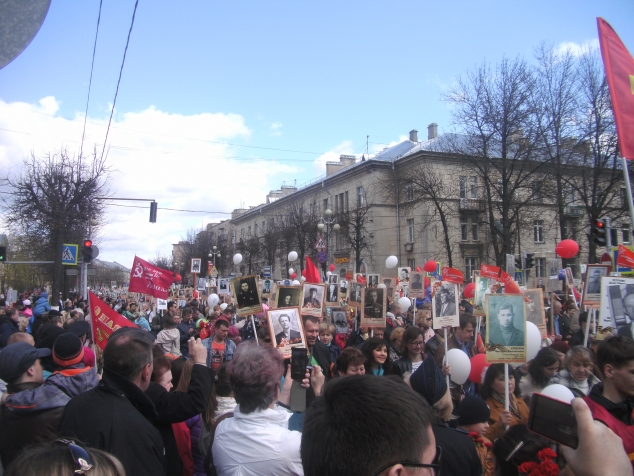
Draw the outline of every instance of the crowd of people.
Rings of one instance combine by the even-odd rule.
[[[251,318],[238,318],[230,296],[223,295],[220,303],[207,307],[204,300],[190,299],[183,308],[169,300],[165,312],[129,299],[106,299],[107,304],[135,325],[112,332],[103,351],[93,344],[88,306],[81,298],[51,303],[48,295],[43,293],[10,306],[0,301],[0,459],[6,475],[86,474],[90,475],[392,475],[567,475],[632,474],[634,459],[634,340],[617,335],[583,346],[587,314],[566,303],[552,303],[548,317],[556,324],[534,359],[516,367],[505,364],[489,364],[481,376],[458,385],[452,381],[445,349],[459,349],[471,359],[485,351],[486,323],[474,318],[469,300],[460,302],[459,326],[448,330],[433,329],[431,303],[420,302],[404,310],[398,301],[389,303],[385,329],[359,326],[354,313],[349,313],[350,333],[338,333],[328,316],[302,316],[308,365],[297,372],[275,347],[277,336],[270,334],[265,311]],[[528,431],[532,397],[551,384],[565,385],[577,398],[572,403],[578,425],[579,445],[575,450]]]

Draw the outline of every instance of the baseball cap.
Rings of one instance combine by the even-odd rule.
[[[51,350],[47,348],[36,348],[29,344],[24,342],[19,342],[9,345],[0,351],[0,378],[10,384],[19,378],[34,364],[36,360],[51,355]]]

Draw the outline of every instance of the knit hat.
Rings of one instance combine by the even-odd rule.
[[[56,309],[50,309],[52,310],[48,311],[48,315],[49,317],[58,316],[62,316],[61,312]]]
[[[239,330],[233,325],[229,327],[228,332],[228,336],[231,337],[237,337],[239,334]]]
[[[0,352],[0,378],[9,384],[20,378],[35,362],[36,360],[51,355],[50,349],[38,349],[27,343],[23,342],[18,342],[5,347]]]
[[[83,361],[84,355],[84,349],[80,339],[74,334],[68,332],[59,336],[55,341],[53,348],[53,359],[56,364],[65,367],[75,365]]]
[[[411,374],[410,379],[410,384],[412,388],[427,400],[430,405],[433,405],[443,397],[447,391],[447,385],[446,380],[433,358],[429,357],[424,360],[416,371]]]
[[[85,321],[78,321],[68,326],[68,332],[69,332],[79,337],[85,335],[90,338],[91,332],[90,324]]]
[[[468,425],[486,422],[490,419],[490,409],[486,402],[479,398],[474,396],[466,396],[460,403],[457,410],[458,422],[459,425]]]
[[[570,348],[569,344],[564,341],[555,341],[549,346],[553,349],[564,354],[566,354],[570,349]]]

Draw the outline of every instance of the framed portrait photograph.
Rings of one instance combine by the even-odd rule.
[[[340,297],[342,298],[346,298],[347,296],[348,288],[348,284],[347,280],[343,279],[342,279],[339,284],[340,284]]]
[[[286,286],[278,285],[277,287],[275,299],[275,308],[282,308],[299,307],[301,306],[302,290],[302,286]]]
[[[321,284],[304,283],[302,287],[303,293],[302,295],[303,299],[302,305],[300,310],[302,315],[312,315],[317,317],[321,317],[324,308],[325,296],[325,285]]]
[[[201,270],[201,259],[199,258],[192,258],[191,263],[191,273],[194,273],[199,274]]]
[[[486,298],[485,306],[487,319],[486,334],[487,339],[486,356],[487,363],[509,363],[526,361],[526,312],[524,294],[488,294]]]
[[[294,347],[306,347],[306,343],[301,316],[298,307],[290,308],[270,310],[266,311],[270,335],[275,337],[271,339],[271,344],[278,349],[284,358],[290,358]]]
[[[459,303],[458,284],[440,281],[436,281],[432,287],[432,306],[433,328],[438,329],[445,327],[455,327],[459,326]]]
[[[340,296],[340,287],[339,283],[328,283],[326,286],[326,304],[328,305],[339,304]]]
[[[224,278],[220,277],[222,278],[218,278],[218,294],[230,294],[229,285],[229,278]]]
[[[231,282],[233,290],[233,296],[236,302],[237,316],[244,316],[257,313],[262,312],[262,307],[259,293],[258,292],[258,277],[255,275],[249,275],[232,279]]]
[[[333,273],[334,274],[329,275],[328,278],[328,282],[329,284],[334,283],[338,283],[339,279],[339,277],[338,275]]]
[[[261,295],[264,297],[268,297],[270,296],[273,282],[273,280],[268,278],[261,281]]]
[[[347,316],[347,313],[345,309],[337,308],[333,308],[331,311],[331,319],[332,323],[335,327],[337,334],[349,334],[349,328]]]
[[[372,288],[376,288],[378,285],[380,281],[380,275],[378,274],[367,274],[366,277],[367,287]]]
[[[360,326],[379,327],[386,327],[386,289],[380,288],[362,288],[362,310],[360,322]]]
[[[608,333],[623,335],[632,339],[633,334],[634,304],[634,278],[612,277],[603,277],[600,292],[601,296],[600,305],[599,324],[597,338],[604,339]]]
[[[401,282],[409,282],[410,279],[411,269],[410,267],[399,267],[398,270],[398,281]]]
[[[540,331],[544,339],[547,335],[547,332],[544,306],[543,293],[542,289],[539,288],[535,289],[530,289],[523,291],[524,297],[525,295],[526,320],[536,325]]]
[[[364,287],[363,284],[359,283],[355,281],[350,281],[349,286],[348,305],[355,307],[362,307],[362,296]]]
[[[425,293],[424,282],[424,272],[417,272],[415,271],[410,274],[409,293],[409,297],[424,297]]]
[[[586,270],[583,293],[583,305],[596,305],[600,304],[601,298],[601,278],[608,276],[608,265],[592,265],[588,265]]]
[[[473,316],[479,315],[482,316],[486,315],[484,306],[485,302],[484,295],[490,292],[489,288],[494,282],[494,280],[485,277],[477,276],[475,280],[474,307]]]

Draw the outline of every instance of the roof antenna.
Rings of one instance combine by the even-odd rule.
[[[369,154],[369,135],[367,135],[366,138],[366,154],[370,155]]]

